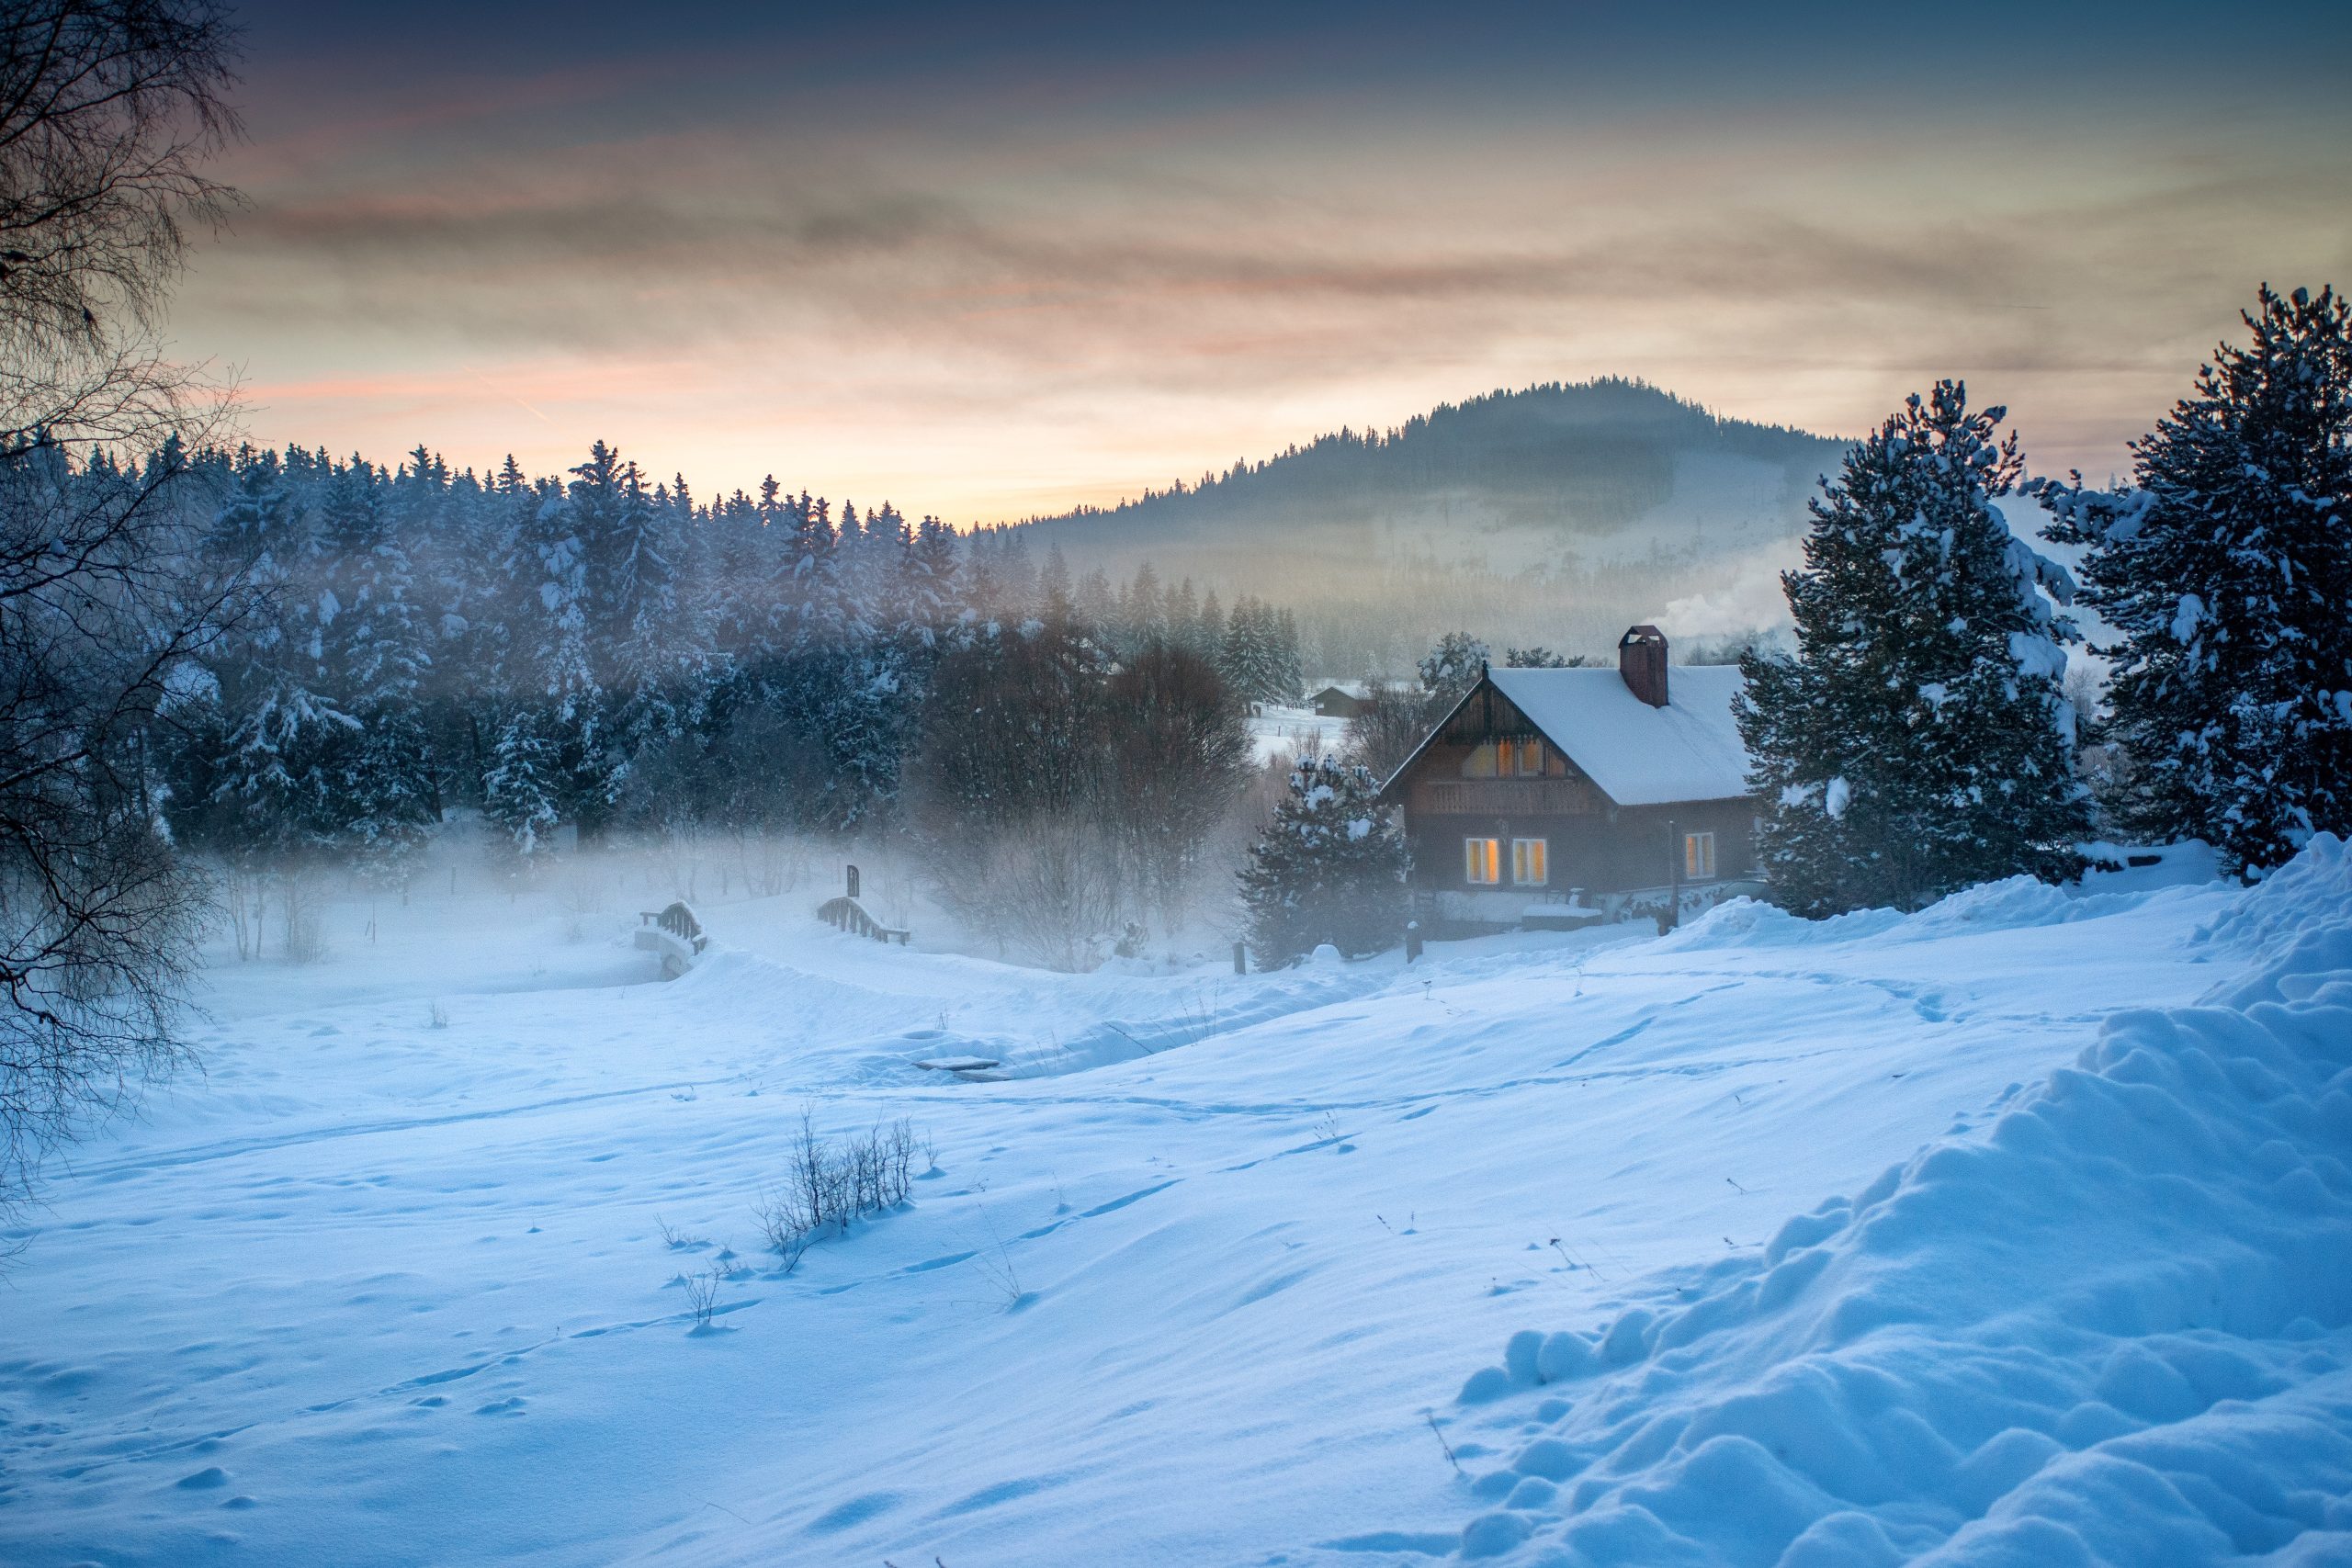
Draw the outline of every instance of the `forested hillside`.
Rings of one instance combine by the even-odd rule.
[[[1578,647],[1611,639],[1631,619],[1657,616],[1681,601],[1688,632],[1731,631],[1754,587],[1793,560],[1807,494],[1842,444],[1800,431],[1725,419],[1643,382],[1611,378],[1573,385],[1552,383],[1445,405],[1385,433],[1348,430],[1114,506],[1030,520],[1020,527],[1040,552],[1057,546],[1077,571],[1099,566],[1119,578],[1149,558],[1165,574],[1228,589],[1241,582],[1296,608],[1308,662],[1333,673],[1404,670],[1442,630],[1466,625],[1490,638]]]

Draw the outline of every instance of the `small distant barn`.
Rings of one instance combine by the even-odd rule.
[[[1411,851],[1414,915],[1431,935],[1461,935],[1527,925],[1559,925],[1704,907],[1736,890],[1753,890],[1756,805],[1746,785],[1748,760],[1731,711],[1744,681],[1736,666],[1668,668],[1667,638],[1654,626],[1635,626],[1620,640],[1619,668],[1490,669],[1384,785],[1383,800],[1401,807]]]
[[[1351,719],[1359,716],[1368,705],[1364,695],[1339,685],[1329,685],[1313,694],[1309,699],[1309,705],[1314,712],[1320,716]]]

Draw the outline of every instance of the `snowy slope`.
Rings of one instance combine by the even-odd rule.
[[[840,937],[789,900],[706,910],[721,951],[676,985],[635,984],[616,917],[600,941],[563,947],[548,923],[453,906],[378,911],[383,942],[311,972],[251,965],[225,976],[209,1071],[92,1146],[54,1187],[0,1306],[0,1560],[30,1563],[810,1562],[997,1564],[1427,1561],[1476,1539],[1558,1545],[1574,1482],[1540,1499],[1517,1471],[1541,1438],[1622,1484],[1600,1503],[1707,1480],[1638,1416],[1708,1405],[1803,1346],[1739,1289],[1763,1276],[1765,1247],[1831,1256],[1905,1190],[1865,1188],[1933,1141],[1986,1159],[2048,1077],[2097,1043],[2117,1014],[2278,979],[2276,945],[2318,920],[2214,886],[2133,887],[2085,895],[2005,885],[1905,919],[1871,914],[1809,929],[1742,905],[1670,940],[1533,936],[1432,948],[1429,959],[1255,975],[1055,976]],[[756,1253],[752,1207],[805,1104],[829,1132],[910,1115],[938,1149],[911,1204],[817,1248],[786,1278]],[[1715,1382],[1644,1349],[1571,1390],[1480,1387],[1500,1398],[1457,1404],[1464,1381],[1515,1333],[1640,1321],[1686,1323]],[[716,1334],[691,1335],[679,1276],[736,1248]],[[1005,1057],[1021,1077],[944,1084],[911,1062],[967,1051]],[[2027,1275],[1987,1273],[1977,1303]]]
[[[1942,1141],[1869,1184],[1785,1223],[1762,1252],[1682,1272],[1668,1292],[1580,1333],[1524,1334],[1463,1391],[1466,1404],[1504,1402],[1499,1465],[1475,1441],[1460,1445],[1483,1469],[1473,1489],[1502,1504],[1464,1530],[1463,1556],[1566,1564],[2169,1564],[2352,1562],[2352,866],[2340,841],[2326,838],[2192,939],[2215,960],[2254,960],[2252,976],[2222,982],[2196,1008],[2133,1009],[2113,1016],[2081,1058],[2007,1111],[1984,1136]]]

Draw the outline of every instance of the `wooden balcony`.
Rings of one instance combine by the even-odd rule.
[[[1606,809],[1606,800],[1596,787],[1584,779],[1484,779],[1453,780],[1423,778],[1411,783],[1406,804],[1408,814],[1522,818],[1541,816],[1597,814]]]

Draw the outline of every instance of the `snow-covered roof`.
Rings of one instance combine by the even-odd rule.
[[[1732,706],[1745,682],[1736,666],[1673,666],[1668,672],[1668,705],[1656,708],[1634,695],[1615,668],[1493,668],[1488,672],[1492,683],[1612,800],[1623,807],[1727,798],[1747,795],[1748,757],[1733,719]]]

